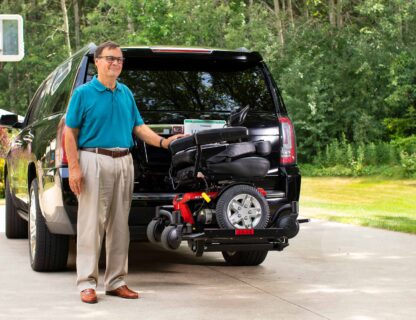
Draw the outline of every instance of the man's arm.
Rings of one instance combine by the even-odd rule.
[[[184,136],[186,135],[182,134],[179,134],[171,136],[168,138],[164,138],[155,133],[154,131],[145,124],[142,125],[134,127],[134,133],[138,138],[142,140],[148,144],[153,146],[160,147],[160,146],[166,149],[168,148],[170,143],[175,140]]]
[[[78,159],[78,152],[77,143],[78,139],[79,129],[76,129],[65,126],[65,149],[67,157],[69,170],[69,184],[71,189],[76,195],[80,195],[82,191],[83,177],[80,167]]]

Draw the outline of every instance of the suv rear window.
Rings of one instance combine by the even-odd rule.
[[[217,64],[196,66],[191,63],[187,66],[182,64],[178,65],[158,64],[153,63],[136,65],[126,63],[120,76],[119,81],[127,85],[132,91],[140,112],[149,111],[209,112],[229,112],[238,107],[250,106],[250,113],[275,113],[272,97],[267,85],[261,66],[235,66],[225,65],[221,66]],[[95,72],[94,65],[90,63],[89,72],[89,79]]]

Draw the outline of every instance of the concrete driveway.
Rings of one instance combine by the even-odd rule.
[[[81,304],[75,284],[75,271],[73,265],[67,272],[51,273],[38,273],[30,270],[27,240],[7,240],[4,234],[4,208],[0,206],[0,219],[3,229],[0,229],[0,319],[203,319],[336,319],[373,320],[386,319],[416,319],[416,236],[315,220],[307,225],[302,225],[301,232],[284,252],[271,252],[265,262],[259,267],[230,267],[224,264],[221,254],[209,253],[197,259],[184,246],[175,252],[169,252],[149,244],[135,243],[131,244],[129,285],[141,293],[142,299],[130,301],[104,295],[103,286],[98,287],[99,303],[95,305]]]

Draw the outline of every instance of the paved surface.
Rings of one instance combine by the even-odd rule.
[[[349,319],[353,320],[406,319],[415,319],[416,309],[416,236],[315,220],[303,226],[301,232],[284,252],[272,252],[260,267],[229,267],[224,264],[221,254],[209,253],[197,259],[184,247],[175,252],[169,252],[149,244],[135,243],[131,244],[129,285],[140,292],[142,300],[124,300],[114,297],[105,296],[101,284],[98,289],[99,303],[95,305],[81,304],[75,284],[75,271],[73,265],[67,272],[51,273],[38,273],[31,270],[29,264],[27,240],[8,240],[0,228],[0,319],[198,319],[285,319]],[[4,209],[0,207],[0,221],[4,221]]]
[[[5,220],[4,216],[5,212],[4,213],[5,209],[5,206],[0,204],[0,233],[4,233],[5,225]]]

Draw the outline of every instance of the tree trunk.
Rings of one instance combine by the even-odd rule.
[[[131,34],[135,32],[135,30],[134,26],[133,21],[130,15],[127,15],[128,30]]]
[[[276,26],[278,30],[280,43],[282,46],[283,48],[284,44],[284,39],[283,26],[281,16],[279,0],[274,0],[274,12],[276,19]]]
[[[397,12],[399,16],[399,38],[401,42],[402,44],[404,40],[404,25],[403,16],[402,11],[403,13],[403,8],[401,4],[398,4],[398,8]]]
[[[68,56],[71,56],[72,52],[71,48],[69,32],[69,27],[67,11],[65,0],[61,0],[61,6],[64,20],[64,24],[63,29],[64,27],[64,32],[67,44]]]
[[[337,18],[337,26],[338,28],[342,28],[343,26],[343,14],[342,10],[343,4],[343,0],[337,0],[336,8]]]
[[[33,97],[34,92],[32,92],[31,86],[29,84],[31,83],[31,79],[30,72],[29,72],[25,74],[24,78],[26,78],[27,94],[27,101],[26,105],[29,105],[32,97]]]
[[[336,27],[336,20],[335,5],[334,0],[329,0],[329,11],[328,9],[329,16],[329,21],[331,25],[331,26]]]
[[[304,15],[307,21],[309,21],[310,14],[309,13],[309,9],[307,4],[305,1],[304,10]]]
[[[79,5],[78,0],[72,0],[74,1],[73,5],[74,9],[74,21],[75,41],[76,51],[78,51],[80,47],[80,24]]]
[[[11,110],[11,108],[15,108],[17,104],[16,105],[16,101],[15,92],[16,92],[15,87],[16,89],[15,78],[16,73],[15,70],[16,68],[14,62],[12,65],[12,68],[8,75],[8,79],[9,91],[8,89],[9,95],[9,105],[4,109],[9,110]]]
[[[294,17],[293,13],[292,0],[287,0],[287,4],[288,10],[290,21],[291,26],[293,29],[295,25],[294,24]]]

